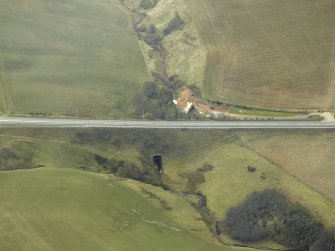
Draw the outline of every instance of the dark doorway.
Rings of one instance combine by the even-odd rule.
[[[162,155],[158,154],[154,155],[153,156],[153,164],[158,173],[161,174],[163,169],[163,164]]]

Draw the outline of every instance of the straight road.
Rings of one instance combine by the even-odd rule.
[[[144,128],[153,129],[157,128],[174,129],[179,129],[183,128],[192,129],[331,129],[331,128],[335,129],[335,122],[300,121],[159,121],[125,120],[98,120],[76,119],[63,119],[41,118],[30,118],[8,117],[2,117],[0,120],[0,126],[5,127],[57,127],[80,128],[88,127],[95,128]]]

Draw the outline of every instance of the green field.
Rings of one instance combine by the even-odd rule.
[[[6,104],[7,113],[27,114],[32,113],[44,113],[58,115],[63,115],[99,117],[129,117],[131,113],[130,105],[133,97],[138,93],[143,82],[149,79],[143,56],[136,37],[130,30],[130,17],[121,8],[111,1],[104,0],[90,1],[71,0],[66,2],[49,0],[30,0],[24,1],[14,0],[5,0],[0,2],[0,78]],[[1,107],[3,102],[1,97]]]
[[[70,130],[46,129],[37,131],[33,129],[1,129],[0,144],[0,149],[9,149],[22,157],[31,157],[34,164],[44,165],[44,167],[30,170],[0,171],[0,198],[2,202],[0,208],[0,250],[44,250],[149,250],[216,250],[237,251],[250,250],[245,248],[222,247],[214,241],[206,225],[202,220],[198,212],[182,198],[172,193],[165,191],[160,188],[138,182],[115,177],[111,175],[80,171],[80,166],[85,165],[96,171],[97,165],[92,158],[92,154],[98,154],[111,158],[119,158],[139,163],[136,152],[129,147],[119,151],[104,142],[103,146],[95,145],[79,145],[68,142],[77,130]]]
[[[335,148],[334,133],[328,132],[319,132],[311,134],[296,133],[287,133],[280,132],[271,135],[262,133],[258,133],[256,138],[255,135],[246,135],[245,142],[247,144],[253,149],[262,155],[301,179],[312,187],[324,194],[335,202],[335,185],[334,181],[335,177],[335,167],[334,169],[335,157],[332,150]]]
[[[13,171],[0,173],[0,185],[1,213],[0,240],[1,250],[11,251],[26,250],[42,251],[53,250],[186,250],[235,250],[227,248],[226,249],[199,238],[175,222],[161,209],[153,204],[143,195],[122,185],[122,182],[112,181],[105,176],[68,169],[37,169],[26,171]],[[186,206],[180,203],[175,206]]]
[[[287,194],[294,200],[299,202],[308,208],[314,216],[321,219],[325,224],[334,225],[335,221],[335,204],[331,201],[312,189],[307,185],[284,170],[281,167],[277,166],[251,149],[247,148],[237,137],[226,138],[222,137],[221,142],[217,142],[212,145],[197,149],[189,150],[188,152],[178,156],[172,154],[167,157],[165,169],[165,173],[173,182],[174,187],[183,191],[187,189],[187,177],[198,168],[206,164],[214,166],[213,170],[205,174],[205,182],[198,186],[198,190],[207,195],[209,208],[215,212],[218,216],[223,218],[229,208],[242,202],[250,192],[262,190],[266,188],[277,188],[283,191]],[[253,173],[248,172],[247,166],[255,166],[257,171]],[[279,150],[277,155],[282,155]],[[330,164],[334,164],[333,160]]]
[[[260,0],[256,1],[242,0],[233,1],[229,0],[209,0],[201,1],[185,0],[194,23],[197,27],[200,35],[208,50],[207,63],[202,89],[206,98],[236,104],[268,109],[302,110],[320,108],[333,108],[335,99],[335,44],[335,27],[335,3],[331,0],[314,1],[310,0],[283,1],[271,0]]]

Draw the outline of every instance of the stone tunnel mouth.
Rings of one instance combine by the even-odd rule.
[[[160,173],[162,172],[163,168],[163,159],[161,154],[155,154],[154,156],[153,154],[152,161],[154,166],[156,170]]]

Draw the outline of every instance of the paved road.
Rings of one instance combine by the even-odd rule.
[[[0,119],[0,126],[22,127],[26,126],[33,127],[71,127],[75,128],[92,127],[119,128],[171,128],[169,129],[177,128],[200,129],[231,129],[235,128],[240,129],[320,129],[335,128],[335,122],[293,121],[151,121],[129,120],[97,120],[75,119],[62,119],[40,118],[28,118],[4,117]]]

